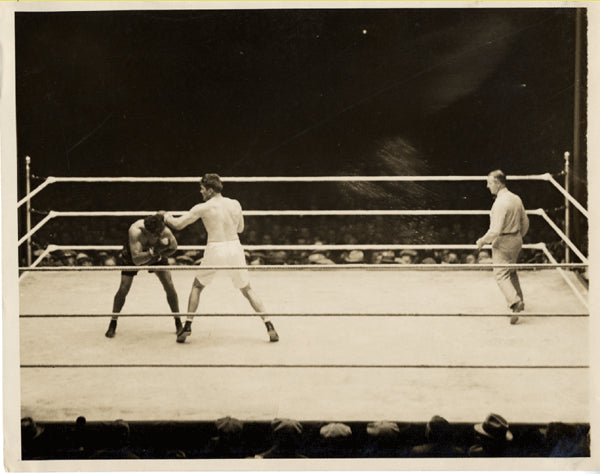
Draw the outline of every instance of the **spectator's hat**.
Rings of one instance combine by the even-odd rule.
[[[396,423],[388,421],[377,421],[368,423],[366,430],[369,435],[375,438],[395,438],[400,432],[399,426]]]
[[[407,255],[413,257],[411,258],[416,258],[418,255],[417,251],[412,249],[404,249],[400,251],[400,256],[404,256]]]
[[[176,263],[182,265],[191,265],[195,262],[194,261],[191,257],[186,254],[184,254],[176,257]]]
[[[21,419],[21,431],[23,438],[29,440],[33,440],[37,438],[44,432],[45,428],[38,425],[36,423],[31,417],[26,417]]]
[[[107,254],[105,258],[103,260],[103,264],[106,266],[116,266],[117,264],[116,257],[113,255],[109,255]]]
[[[429,421],[426,426],[425,431],[425,435],[428,440],[432,442],[436,442],[448,440],[451,431],[451,427],[449,422],[444,418],[435,414]]]
[[[77,254],[73,251],[67,249],[62,251],[62,255],[64,258],[75,257],[76,255]]]
[[[129,438],[130,434],[130,427],[128,423],[122,419],[118,419],[112,422],[112,427],[114,432],[121,442],[125,441]]]
[[[315,250],[314,253],[310,254],[307,259],[308,263],[313,264],[333,264],[334,262],[329,259],[319,250]],[[319,240],[315,241],[315,245],[323,245],[323,242]]]
[[[509,429],[508,422],[501,416],[497,414],[491,413],[486,418],[483,423],[474,425],[475,431],[479,434],[492,439],[500,441],[504,440],[509,441],[513,440],[513,436]]]
[[[320,434],[323,438],[328,439],[341,439],[349,437],[352,435],[352,430],[348,425],[341,423],[330,423],[320,428]]]
[[[395,261],[395,255],[394,251],[390,250],[387,250],[382,252],[381,257],[381,263],[394,263]]]
[[[48,265],[51,266],[63,266],[63,262],[61,258],[56,256],[56,255],[51,254],[44,259],[48,261]]]
[[[308,262],[311,264],[333,264],[334,262],[321,253],[315,253],[308,256]]]
[[[88,254],[81,252],[79,253],[78,253],[76,257],[76,261],[78,264],[85,261],[89,262],[93,262],[92,261],[91,257]]]
[[[271,424],[274,432],[280,434],[300,434],[303,432],[303,428],[300,422],[296,420],[284,418],[283,419],[277,418],[272,421]]]
[[[242,432],[244,426],[243,422],[235,418],[228,416],[216,420],[215,425],[220,435],[232,435],[237,434]]]
[[[198,265],[202,262],[203,254],[197,251],[189,250],[184,253],[181,257],[183,257],[183,260],[180,259],[182,265]],[[179,263],[176,258],[176,263]]]
[[[364,259],[364,255],[363,251],[359,250],[351,250],[351,251],[347,253],[344,257],[344,261],[347,263],[359,263],[363,261]]]
[[[264,251],[262,250],[255,250],[257,251],[252,251],[251,254],[252,257],[259,257],[264,258],[266,255]]]
[[[273,251],[269,253],[269,262],[273,264],[283,264],[286,262],[287,256],[287,252],[284,250],[276,250],[278,251]]]
[[[425,257],[422,261],[421,263],[426,264],[437,264],[436,260],[432,257]]]
[[[491,262],[491,258],[489,252],[486,250],[482,250],[478,252],[477,259],[478,263],[489,263]]]

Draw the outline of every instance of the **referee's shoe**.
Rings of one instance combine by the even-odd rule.
[[[524,309],[524,305],[523,301],[518,301],[520,302],[515,303],[511,306],[511,310],[513,313],[510,320],[510,324],[513,325],[517,323],[519,319],[519,317],[517,313],[522,312]]]

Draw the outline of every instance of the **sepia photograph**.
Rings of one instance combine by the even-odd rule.
[[[289,2],[7,2],[0,6],[2,39],[1,142],[4,435],[4,466],[7,471],[354,470],[600,470],[590,436],[597,407],[593,312],[591,197],[593,65],[595,8],[585,2]]]

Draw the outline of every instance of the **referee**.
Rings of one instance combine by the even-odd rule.
[[[487,177],[487,187],[496,198],[490,212],[490,226],[486,234],[479,238],[476,243],[478,249],[487,244],[492,244],[492,260],[494,264],[512,264],[516,263],[522,247],[523,239],[529,228],[529,221],[520,197],[507,189],[506,184],[506,175],[500,170],[496,170],[489,173]],[[518,320],[518,313],[524,310],[524,300],[516,269],[512,268],[494,268],[494,274],[499,287],[503,294],[513,314],[510,320],[510,324],[516,324]]]

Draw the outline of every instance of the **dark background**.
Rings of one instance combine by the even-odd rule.
[[[24,195],[24,155],[31,155],[33,173],[38,176],[199,176],[206,172],[217,172],[223,176],[334,175],[485,174],[498,167],[508,174],[559,173],[563,168],[563,152],[573,150],[575,58],[575,8],[468,9],[369,9],[144,11],[16,13],[16,97],[20,196]],[[489,208],[491,200],[484,183],[443,184],[227,185],[224,193],[239,198],[246,209],[325,208]],[[81,185],[54,184],[33,200],[36,209],[74,210],[187,209],[200,199],[196,185]],[[560,206],[565,200],[547,184],[513,184],[528,208]],[[583,112],[581,140],[585,134],[585,87],[583,83]],[[576,182],[585,185],[584,165]],[[586,161],[585,144],[580,159]]]

